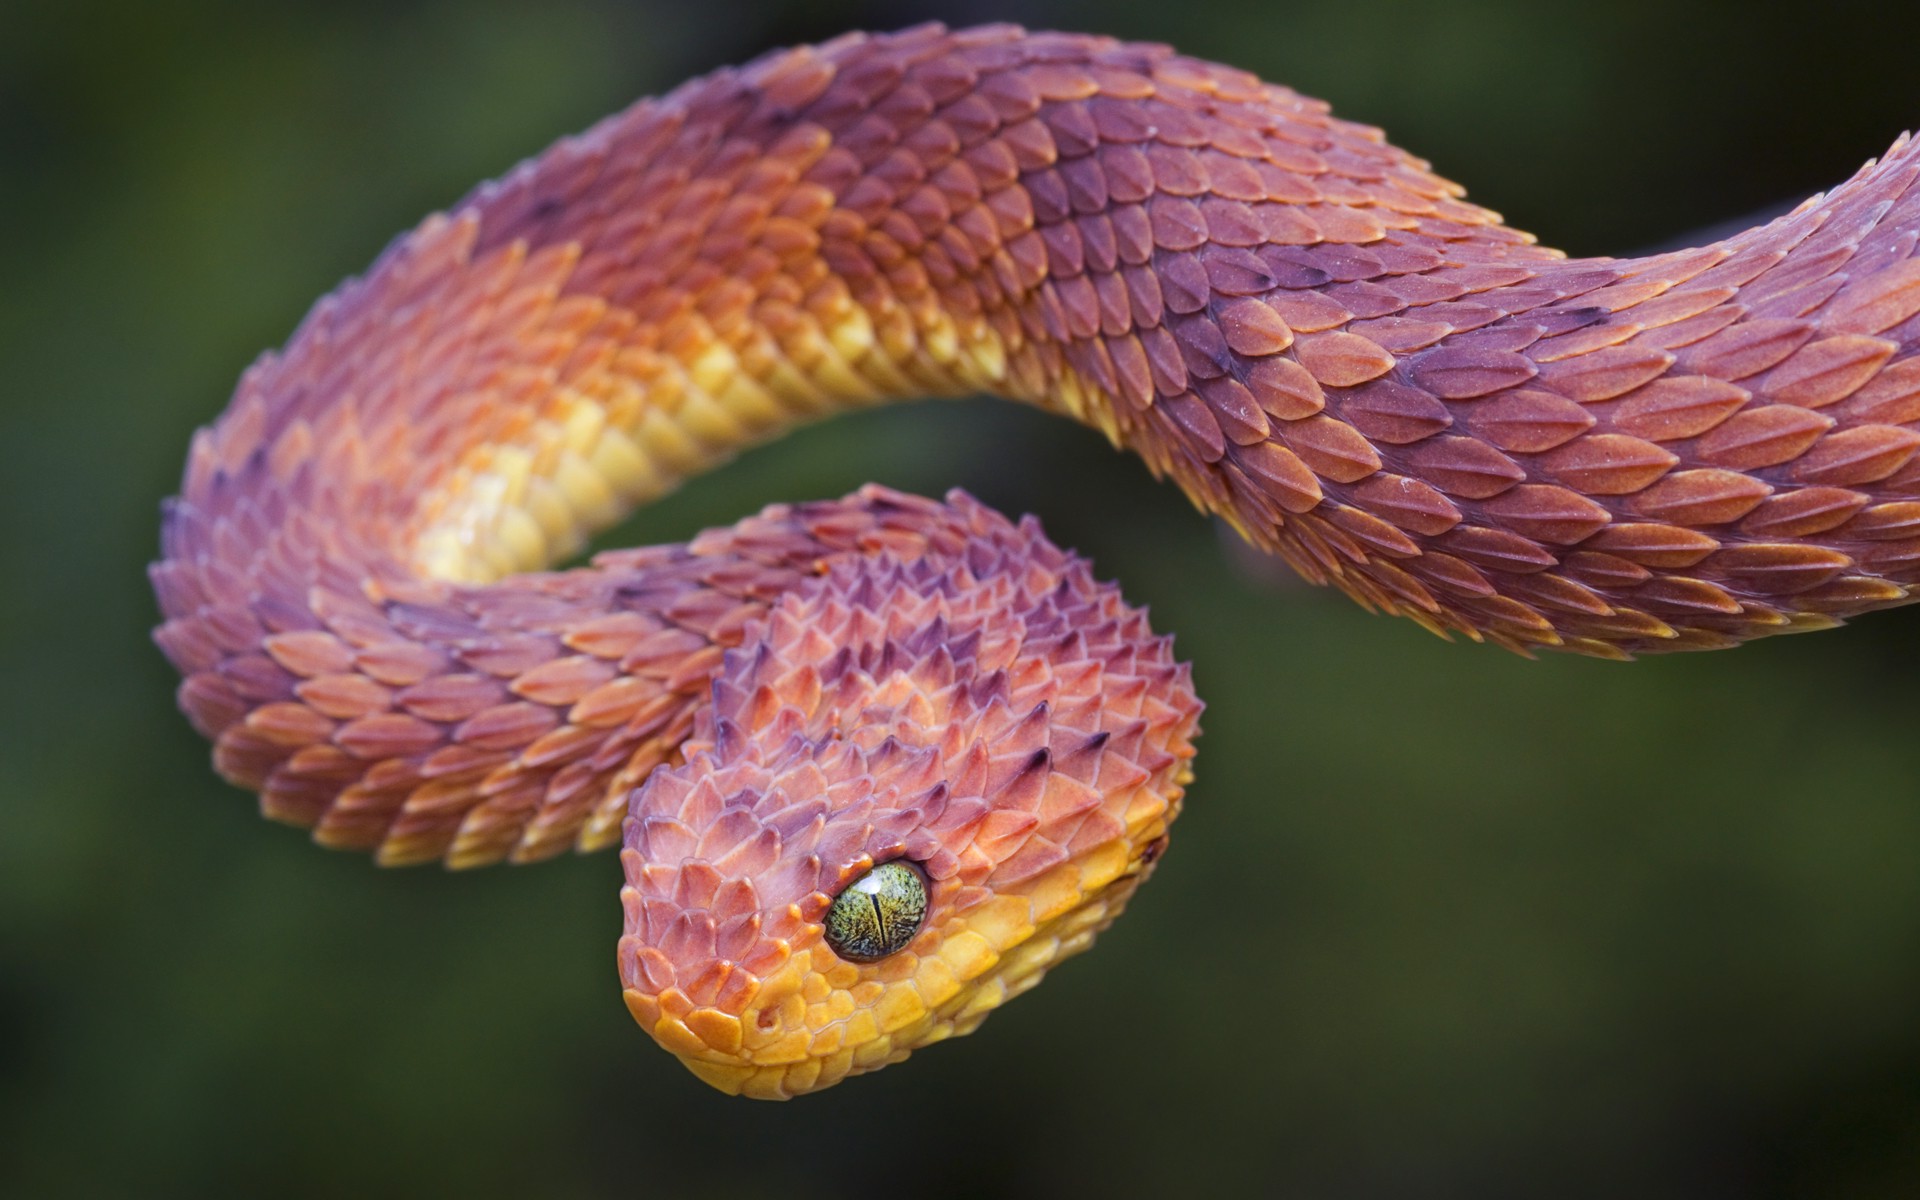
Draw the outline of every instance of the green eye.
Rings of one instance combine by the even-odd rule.
[[[878,865],[848,885],[834,900],[825,917],[825,936],[829,945],[843,958],[855,962],[871,962],[887,957],[904,948],[921,927],[927,907],[926,885],[920,871],[909,862],[897,860]]]

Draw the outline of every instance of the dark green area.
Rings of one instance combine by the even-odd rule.
[[[0,678],[0,1194],[356,1193],[719,1196],[1062,1194],[1905,1196],[1920,1190],[1920,624],[1910,612],[1728,653],[1619,667],[1446,644],[1323,592],[1261,580],[1177,495],[1079,429],[988,402],[907,407],[832,423],[755,454],[632,521],[616,541],[677,538],[770,501],[840,494],[869,479],[931,494],[959,484],[1007,511],[1034,511],[1176,632],[1210,706],[1191,804],[1160,873],[1101,946],[963,1041],[795,1105],[754,1105],[709,1092],[635,1030],[616,996],[617,866],[610,856],[465,875],[376,869],[258,820],[174,711],[143,572],[192,427],[215,416],[243,364],[418,215],[627,100],[776,43],[942,15],[957,22],[1001,16],[1169,41],[1329,98],[1473,186],[1475,197],[1574,252],[1629,251],[1835,183],[1920,116],[1910,5],[1148,0],[916,3],[91,3],[15,0],[0,15]]]

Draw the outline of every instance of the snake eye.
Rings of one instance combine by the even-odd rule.
[[[845,887],[832,903],[825,917],[825,938],[834,951],[843,958],[855,962],[873,962],[887,957],[904,948],[922,926],[927,906],[926,882],[918,868],[904,860],[894,860],[874,867]]]

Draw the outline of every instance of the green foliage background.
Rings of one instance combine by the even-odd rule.
[[[871,478],[921,493],[962,485],[1004,510],[1036,512],[1174,630],[1210,705],[1191,805],[1160,875],[1100,946],[966,1040],[796,1105],[758,1106],[708,1092],[635,1030],[616,997],[617,867],[610,855],[471,875],[379,870],[258,820],[174,711],[143,572],[192,427],[215,416],[241,367],[398,230],[564,132],[703,69],[851,27],[1000,18],[1164,40],[1327,97],[1472,185],[1475,197],[1576,254],[1642,248],[1833,184],[1920,117],[1909,6],[1857,3],[1158,0],[422,3],[11,0],[0,23],[0,1079],[0,1191],[10,1195],[271,1193],[805,1196],[847,1194],[1673,1195],[1912,1195],[1920,1185],[1920,754],[1916,616],[1886,613],[1842,632],[1625,667],[1452,645],[1255,571],[1176,495],[1082,430],[988,401],[911,406],[831,423],[754,454],[630,522],[612,541],[672,540],[775,500],[840,494]]]

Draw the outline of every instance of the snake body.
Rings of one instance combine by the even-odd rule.
[[[1109,922],[1156,859],[1187,782],[1199,704],[1168,643],[1079,560],[958,493],[939,504],[870,487],[840,501],[780,506],[680,545],[603,554],[583,569],[539,573],[632,506],[800,421],[897,398],[986,391],[1090,424],[1302,574],[1446,635],[1620,657],[1816,628],[1906,599],[1920,572],[1920,149],[1908,143],[1783,219],[1711,246],[1636,260],[1570,260],[1535,244],[1373,131],[1244,72],[1105,37],[929,26],[775,53],[634,105],[430,218],[316,307],[285,347],[248,370],[224,416],[197,435],[152,574],[183,704],[226,778],[260,793],[265,813],[388,863],[525,861],[624,840],[622,987],[636,1019],[705,1079],[731,1091],[781,1097],[821,1087],[972,1026]],[[906,857],[929,881],[928,919],[906,950],[874,962],[843,961],[820,938],[830,900],[875,863]]]

